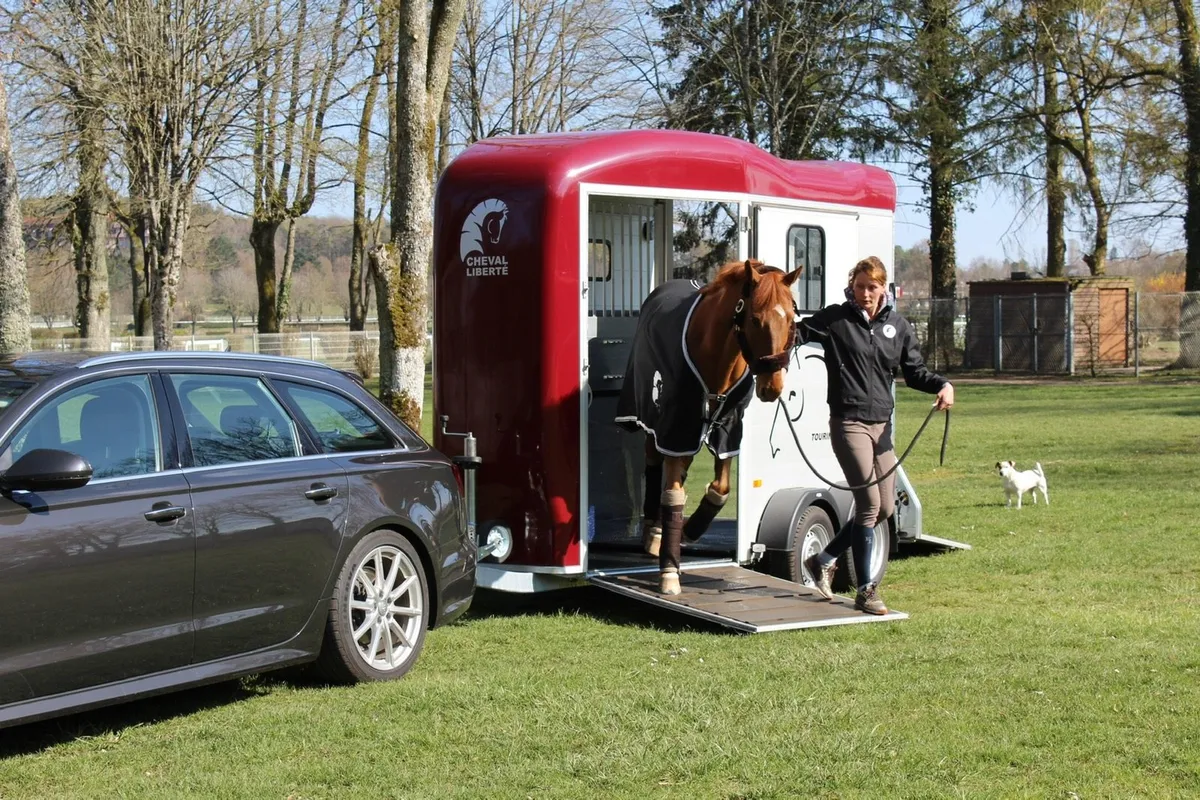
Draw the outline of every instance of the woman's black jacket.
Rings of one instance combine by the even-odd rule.
[[[864,313],[850,301],[838,305],[827,306],[797,325],[797,341],[823,344],[828,379],[827,399],[831,416],[873,423],[890,421],[893,407],[892,387],[897,367],[902,372],[907,386],[934,395],[948,383],[947,379],[926,369],[912,326],[888,304],[869,324]]]

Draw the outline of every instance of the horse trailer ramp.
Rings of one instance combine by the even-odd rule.
[[[906,619],[908,614],[892,611],[882,616],[869,615],[855,609],[851,599],[838,596],[830,602],[808,587],[733,565],[686,569],[680,574],[681,595],[667,597],[658,592],[658,570],[619,574],[598,574],[588,578],[592,584],[631,598],[700,618],[739,631],[753,633]]]

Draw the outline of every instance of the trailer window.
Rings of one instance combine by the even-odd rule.
[[[728,202],[676,200],[673,204],[672,270],[671,277],[697,280],[704,284],[711,280],[722,265],[738,258],[740,207],[738,203]]]
[[[825,305],[824,233],[820,228],[804,226],[791,226],[788,231],[787,249],[788,271],[803,267],[803,273],[793,286],[797,304],[801,312],[815,312]]]
[[[589,239],[588,244],[588,274],[589,280],[598,281],[610,281],[612,277],[612,250],[610,241],[599,239]]]

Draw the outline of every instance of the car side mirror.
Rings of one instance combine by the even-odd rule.
[[[57,449],[39,448],[30,451],[18,459],[0,478],[0,490],[7,492],[16,490],[33,491],[45,491],[76,488],[86,485],[92,476],[93,470],[88,461],[77,454]]]

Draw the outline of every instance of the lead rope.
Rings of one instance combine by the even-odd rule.
[[[856,491],[880,484],[895,472],[909,454],[937,410],[936,404],[932,407],[908,446],[892,468],[875,480],[858,486],[843,485],[835,483],[821,474],[809,459],[802,446],[794,428],[787,406],[782,397],[777,400],[783,412],[793,439],[804,461],[812,472],[823,482],[832,488],[849,491]],[[950,411],[948,407],[945,411],[945,423],[940,452],[939,466],[944,465],[944,461],[948,438],[950,423]]]

